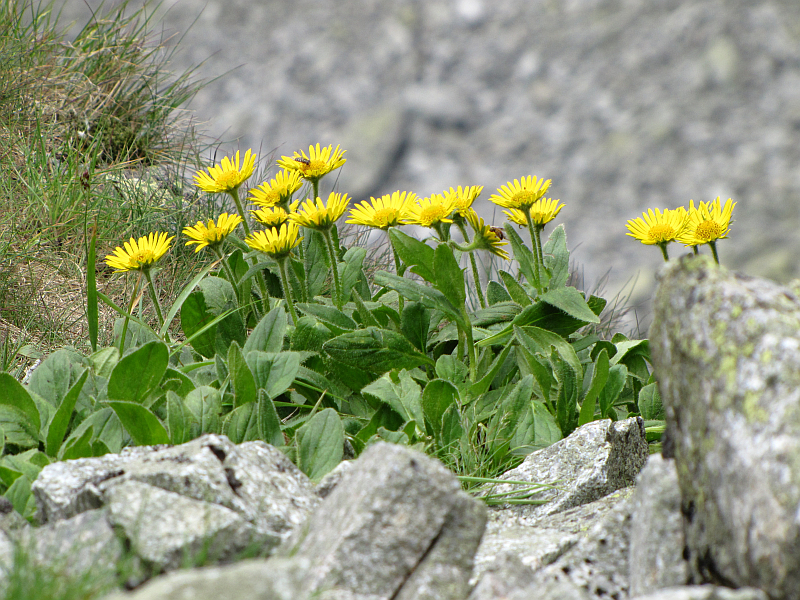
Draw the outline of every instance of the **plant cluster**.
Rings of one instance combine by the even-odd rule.
[[[564,205],[545,196],[551,181],[528,176],[504,185],[489,199],[504,208],[509,220],[501,229],[484,223],[471,207],[483,187],[457,187],[423,198],[402,190],[355,204],[349,223],[385,232],[394,260],[394,270],[367,270],[365,247],[342,247],[338,225],[348,210],[349,196],[331,191],[324,201],[318,190],[325,176],[346,162],[340,148],[316,146],[280,159],[275,177],[248,190],[255,208],[245,211],[239,194],[254,171],[256,158],[249,150],[196,173],[195,184],[207,193],[228,195],[237,210],[182,229],[196,256],[208,248],[214,257],[182,289],[170,306],[162,308],[156,282],[160,264],[175,239],[162,231],[131,239],[105,258],[106,265],[135,280],[129,303],[122,308],[96,288],[94,236],[88,248],[87,311],[91,353],[62,349],[47,357],[24,385],[7,373],[0,373],[0,423],[6,451],[0,462],[0,483],[17,510],[31,517],[30,483],[49,461],[116,453],[127,445],[180,444],[204,433],[223,433],[236,443],[259,439],[284,450],[308,476],[317,481],[348,455],[356,455],[377,439],[409,445],[442,459],[472,488],[516,465],[528,453],[549,445],[591,420],[642,415],[654,441],[663,427],[663,416],[645,340],[630,340],[620,333],[606,340],[594,332],[607,301],[569,286],[569,254],[564,226],[556,226],[544,242],[542,232]],[[112,346],[99,345],[97,315],[100,300],[118,313]],[[483,288],[474,254],[484,251],[508,264]],[[539,486],[529,486],[503,502],[534,502]],[[406,224],[426,228],[432,234],[424,242],[401,231]],[[470,278],[478,301],[473,308],[466,279]],[[303,188],[312,194],[301,202],[294,195]],[[516,229],[527,229],[530,247]]]

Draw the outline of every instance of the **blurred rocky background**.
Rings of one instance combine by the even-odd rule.
[[[625,222],[649,207],[670,208],[719,196],[737,201],[730,239],[719,243],[721,261],[729,267],[783,281],[798,276],[800,201],[800,2],[793,0],[167,0],[157,7],[165,37],[178,44],[173,67],[178,72],[197,65],[196,76],[210,81],[189,106],[203,131],[217,141],[217,160],[236,149],[254,148],[263,157],[285,155],[314,143],[342,145],[348,159],[336,185],[358,200],[400,189],[427,195],[457,185],[485,185],[478,212],[498,225],[505,219],[487,200],[497,187],[527,174],[552,179],[551,195],[567,204],[557,222],[565,223],[569,244],[589,290],[607,274],[606,298],[626,289],[642,326],[650,322],[649,300],[662,254],[625,236]],[[101,0],[55,0],[64,20],[85,24]],[[681,247],[671,246],[672,255],[682,254]]]

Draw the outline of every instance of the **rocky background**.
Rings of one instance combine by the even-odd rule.
[[[338,185],[357,200],[403,188],[425,195],[456,185],[485,185],[480,214],[499,223],[504,215],[485,199],[505,181],[529,174],[553,179],[551,194],[567,205],[558,219],[565,223],[575,261],[583,267],[588,289],[610,270],[605,296],[612,296],[627,284],[642,326],[650,322],[649,302],[661,253],[625,237],[625,222],[649,207],[669,208],[719,196],[737,201],[731,239],[720,244],[721,260],[730,267],[784,281],[796,276],[800,238],[795,234],[800,218],[800,144],[800,3],[793,0],[295,0],[166,0],[162,5],[164,35],[179,43],[173,67],[178,71],[198,65],[197,76],[210,81],[190,105],[206,133],[218,141],[218,159],[236,149],[256,148],[261,156],[289,154],[312,143],[340,144],[349,151]],[[102,0],[64,0],[62,18],[83,25]]]

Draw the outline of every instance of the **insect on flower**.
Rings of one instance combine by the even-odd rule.
[[[504,230],[498,227],[492,226],[488,227],[492,233],[493,232],[500,240],[504,240],[505,239],[505,235]]]
[[[311,161],[309,159],[300,157],[297,157],[293,159],[297,162],[302,163],[309,166]]]

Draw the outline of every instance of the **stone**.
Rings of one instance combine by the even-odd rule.
[[[800,300],[790,289],[764,279],[740,275],[718,266],[705,256],[686,257],[671,262],[661,270],[653,323],[650,333],[650,347],[667,419],[667,432],[674,450],[686,538],[686,550],[693,583],[715,583],[735,588],[749,586],[763,590],[772,598],[794,598],[800,588],[800,528],[797,521],[800,498]]]
[[[537,505],[502,506],[503,515],[510,519],[532,522],[541,516],[562,511],[591,502],[623,487],[631,485],[647,459],[649,453],[642,418],[636,417],[613,423],[610,419],[594,421],[579,428],[566,438],[527,456],[521,465],[501,475],[502,479],[525,481],[538,484],[558,482],[556,488],[543,490],[536,497],[549,502]],[[502,493],[514,491],[518,486],[502,484],[493,487],[491,493]]]
[[[685,541],[681,511],[681,499],[676,468],[673,460],[665,459],[654,453],[638,476],[632,499],[632,518],[629,555],[630,596],[634,597],[665,588],[687,584],[689,579],[688,563],[683,557]]]
[[[747,588],[733,589],[708,584],[704,585],[694,585],[670,587],[648,594],[635,597],[635,600],[767,600],[768,596],[763,591],[753,588]]]
[[[473,558],[485,526],[486,514],[484,506],[461,490],[458,480],[439,462],[406,447],[378,442],[367,448],[342,480],[313,513],[303,528],[280,548],[278,555],[300,557],[308,560],[311,565],[306,581],[306,592],[312,594],[325,591],[335,597],[338,592],[374,599],[419,598],[459,599],[466,597]]]

